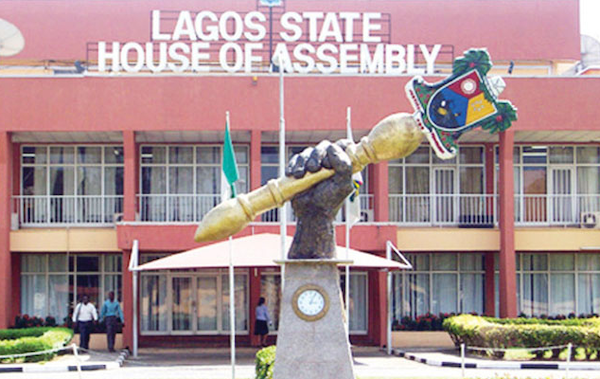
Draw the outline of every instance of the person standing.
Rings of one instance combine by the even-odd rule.
[[[108,294],[108,299],[104,303],[101,310],[100,320],[105,322],[106,328],[107,342],[108,350],[111,352],[115,352],[114,348],[115,338],[119,321],[123,322],[124,318],[119,302],[115,300],[114,292],[110,291]]]
[[[260,335],[260,343],[263,347],[267,346],[267,339],[269,331],[268,325],[272,323],[271,322],[269,314],[268,309],[265,303],[266,302],[264,297],[260,297],[258,304],[255,311],[256,318],[254,335]]]
[[[72,319],[76,324],[80,334],[80,347],[87,350],[89,349],[89,344],[90,334],[92,326],[93,321],[98,320],[98,317],[96,308],[93,304],[89,302],[89,299],[87,295],[83,295],[80,303],[76,307]]]

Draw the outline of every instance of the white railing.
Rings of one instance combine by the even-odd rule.
[[[600,212],[600,195],[594,195],[571,194],[567,195],[543,195],[515,195],[515,223],[523,225],[545,225],[568,226],[578,226],[582,223],[581,214],[592,212]]]
[[[496,216],[497,203],[495,195],[479,194],[435,194],[413,195],[401,195],[389,194],[389,215],[390,221],[408,225],[459,225],[481,227],[494,225],[497,221]]]
[[[405,225],[466,226],[480,227],[496,225],[499,219],[498,199],[497,195],[485,194],[474,195],[470,194],[449,194],[399,195],[389,194],[389,213],[390,221]],[[523,226],[547,225],[558,226],[579,226],[582,222],[581,215],[590,212],[600,212],[600,195],[580,195],[576,194],[568,195],[517,195],[514,200],[515,224]]]
[[[114,223],[116,215],[122,214],[123,210],[123,196],[88,196],[67,195],[63,196],[13,196],[13,213],[18,215],[18,221],[20,226],[49,226],[63,224],[82,224],[109,225]]]
[[[372,194],[360,194],[359,197],[360,207],[362,216],[361,218],[361,222],[373,222],[373,216],[374,202]],[[279,209],[273,209],[261,215],[261,222],[279,222]],[[289,222],[296,222],[296,218],[291,207],[291,203],[286,203],[287,211],[287,217]],[[345,222],[345,206],[342,207],[336,216],[335,222]]]
[[[140,221],[159,222],[197,222],[201,220],[204,215],[221,202],[221,195],[217,194],[188,194],[154,194],[150,195],[139,195],[139,203]]]

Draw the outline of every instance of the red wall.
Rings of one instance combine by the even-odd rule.
[[[0,114],[4,115],[0,123],[0,130],[23,131],[196,130],[222,130],[225,111],[230,110],[232,130],[278,130],[278,77],[260,77],[254,86],[250,77],[234,76],[208,76],[203,77],[86,78],[4,78],[0,84]],[[354,130],[369,129],[384,116],[394,112],[413,112],[404,93],[404,86],[409,77],[330,77],[290,77],[286,79],[286,127],[290,130],[345,130],[345,107],[352,106]],[[517,107],[519,119],[514,125],[513,130],[597,130],[597,105],[592,101],[600,90],[600,78],[509,78],[502,98],[510,99]]]
[[[286,11],[326,11],[338,12],[342,11],[391,13],[392,44],[447,44],[455,46],[456,52],[460,53],[470,47],[488,47],[496,60],[512,60],[579,59],[579,11],[578,0],[455,0],[442,2],[435,0],[310,1],[286,0]],[[125,1],[81,0],[58,0],[52,1],[37,0],[33,1],[0,1],[0,15],[21,29],[26,41],[26,47],[21,53],[10,59],[28,59],[41,60],[48,59],[85,60],[86,43],[102,41],[128,41],[149,42],[151,33],[150,10],[188,10],[193,11],[208,10],[219,12],[230,10],[245,12],[256,10],[256,0],[129,0]]]

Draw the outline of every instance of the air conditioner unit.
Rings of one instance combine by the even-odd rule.
[[[361,222],[374,222],[374,213],[372,209],[368,209],[364,210],[361,210]]]
[[[11,230],[18,230],[19,228],[19,214],[17,213],[12,213],[11,216]]]
[[[600,229],[600,212],[582,212],[580,216],[580,227],[582,228],[593,229]]]

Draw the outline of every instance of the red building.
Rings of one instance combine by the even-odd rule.
[[[98,306],[108,290],[116,290],[125,310],[124,343],[131,344],[133,311],[129,263],[133,240],[139,240],[142,262],[195,247],[192,236],[199,219],[220,200],[220,152],[226,111],[230,111],[232,133],[242,177],[240,191],[255,189],[277,174],[279,111],[279,78],[269,63],[270,54],[284,50],[285,88],[286,141],[290,154],[325,138],[335,140],[345,136],[346,108],[351,107],[355,138],[365,135],[380,119],[394,112],[412,112],[403,87],[414,74],[423,73],[432,82],[449,73],[452,60],[470,47],[486,47],[495,63],[493,73],[503,76],[508,86],[502,95],[518,108],[519,120],[499,136],[476,130],[462,136],[455,160],[438,161],[426,142],[409,158],[368,167],[361,197],[364,220],[352,229],[351,247],[380,255],[390,239],[409,257],[416,269],[393,275],[393,317],[415,316],[429,312],[475,312],[504,316],[600,312],[600,114],[594,100],[600,89],[600,78],[569,74],[580,58],[579,5],[572,0],[424,1],[356,0],[320,2],[288,0],[270,9],[259,0],[219,1],[97,1],[0,2],[0,15],[21,31],[26,44],[18,54],[0,58],[0,300],[0,327],[10,326],[17,314],[67,318],[79,296],[87,293]],[[226,271],[143,273],[140,279],[139,327],[142,346],[163,343],[226,343],[228,326]],[[386,282],[381,271],[353,271],[350,278],[353,307],[350,324],[354,343],[384,344]],[[236,273],[238,343],[250,343],[256,301],[261,295],[269,297],[273,315],[277,313],[279,274],[277,270],[243,269]],[[239,234],[278,232],[277,211],[267,213]],[[343,244],[343,227],[338,226],[338,243]],[[294,234],[293,217],[287,231]]]

